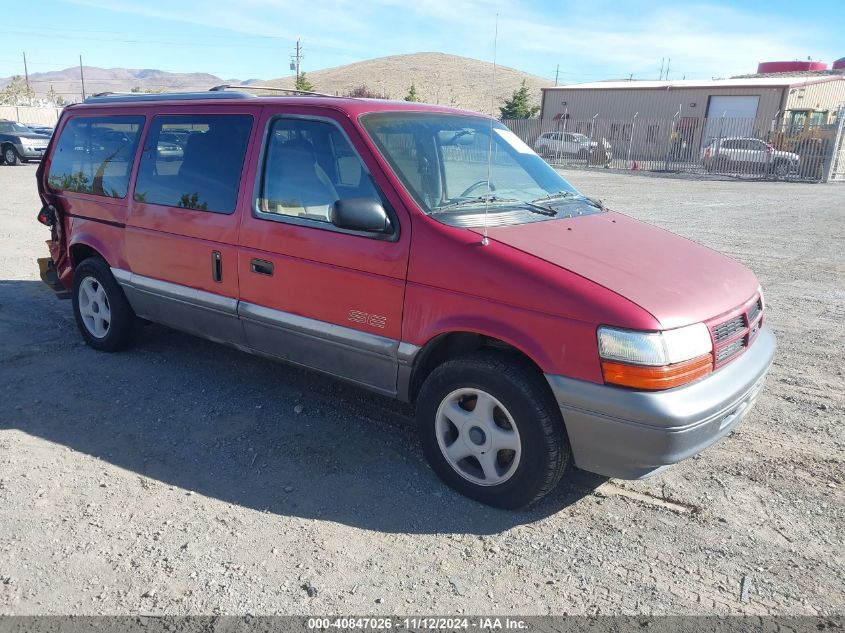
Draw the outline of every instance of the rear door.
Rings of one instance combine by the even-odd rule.
[[[237,317],[238,278],[237,261],[237,237],[241,207],[249,204],[249,194],[241,185],[246,155],[260,111],[260,106],[224,105],[180,107],[159,112],[149,120],[136,178],[126,230],[125,249],[129,270],[115,272],[136,312],[141,316],[216,340],[243,343],[244,335]]]
[[[238,310],[251,348],[364,385],[391,396],[396,393],[398,351],[411,225],[404,209],[371,155],[362,144],[359,131],[341,114],[329,109],[272,110],[268,107],[261,125],[263,139],[252,204],[242,217],[238,257],[241,302]],[[340,230],[329,221],[331,204],[343,198],[371,198],[386,207],[395,231],[389,235]]]

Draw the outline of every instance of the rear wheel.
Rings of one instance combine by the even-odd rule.
[[[111,352],[126,349],[133,343],[139,331],[141,323],[129,304],[122,290],[114,278],[107,263],[99,257],[92,257],[81,262],[74,271],[72,300],[74,313],[79,330],[87,344],[98,350]]]
[[[570,460],[570,450],[559,408],[539,373],[527,364],[500,354],[482,352],[447,362],[435,369],[423,385],[418,399],[417,418],[423,449],[432,468],[444,482],[462,494],[492,506],[514,509],[536,502],[556,486]]]
[[[14,166],[22,164],[21,158],[15,148],[11,145],[6,145],[3,150],[3,159],[6,164],[10,166]]]

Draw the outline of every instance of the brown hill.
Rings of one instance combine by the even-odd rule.
[[[177,91],[206,90],[210,87],[224,83],[239,83],[237,79],[225,80],[207,73],[171,73],[153,69],[103,68],[84,66],[85,89],[88,95],[100,92],[127,92],[135,88],[146,91]],[[37,97],[43,97],[51,88],[68,101],[77,101],[81,99],[82,91],[79,67],[73,67],[62,70],[29,74],[30,84],[35,91]],[[0,90],[7,85],[11,78],[0,78]]]
[[[407,95],[410,85],[414,83],[418,95],[422,101],[487,113],[491,111],[491,63],[469,58],[432,52],[391,56],[305,73],[318,92],[343,95],[365,84],[370,91],[387,98],[402,99]],[[553,85],[551,81],[504,66],[496,67],[495,88],[495,113],[498,117],[498,109],[524,79],[535,103],[539,104],[540,88]],[[292,88],[295,81],[293,77],[285,77],[255,84]]]

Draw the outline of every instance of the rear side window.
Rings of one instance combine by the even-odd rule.
[[[251,115],[174,115],[154,117],[145,141],[134,194],[136,201],[173,207],[231,214],[235,209],[245,154],[253,123]]]
[[[48,177],[48,186],[55,191],[66,191],[91,194],[114,198],[122,198],[126,196],[134,157],[144,120],[142,116],[111,116],[107,117],[77,117],[70,120],[64,128],[52,154]]]

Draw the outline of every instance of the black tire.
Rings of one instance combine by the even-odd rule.
[[[443,363],[433,371],[422,386],[417,403],[417,422],[424,454],[435,473],[447,484],[458,492],[488,505],[508,509],[517,509],[537,502],[558,484],[572,456],[560,410],[541,373],[527,363],[505,354],[483,351]],[[511,415],[518,430],[521,455],[518,463],[509,479],[497,485],[481,485],[468,480],[451,465],[438,444],[437,415],[441,402],[458,389],[480,389],[499,401]],[[497,464],[501,454],[496,452]]]
[[[791,171],[789,162],[781,160],[773,162],[773,167],[772,172],[775,178],[781,180],[786,179]]]
[[[10,145],[3,146],[3,159],[6,164],[10,166],[16,166],[22,164],[22,160],[14,146]]]
[[[123,291],[114,278],[107,263],[99,257],[91,257],[81,262],[74,270],[72,299],[75,319],[81,334],[88,345],[100,351],[115,352],[129,348],[135,342],[142,327],[142,322],[133,311]],[[95,336],[86,325],[80,310],[80,287],[89,278],[93,279],[93,284],[103,288],[110,312],[110,317],[105,335],[101,337]]]

